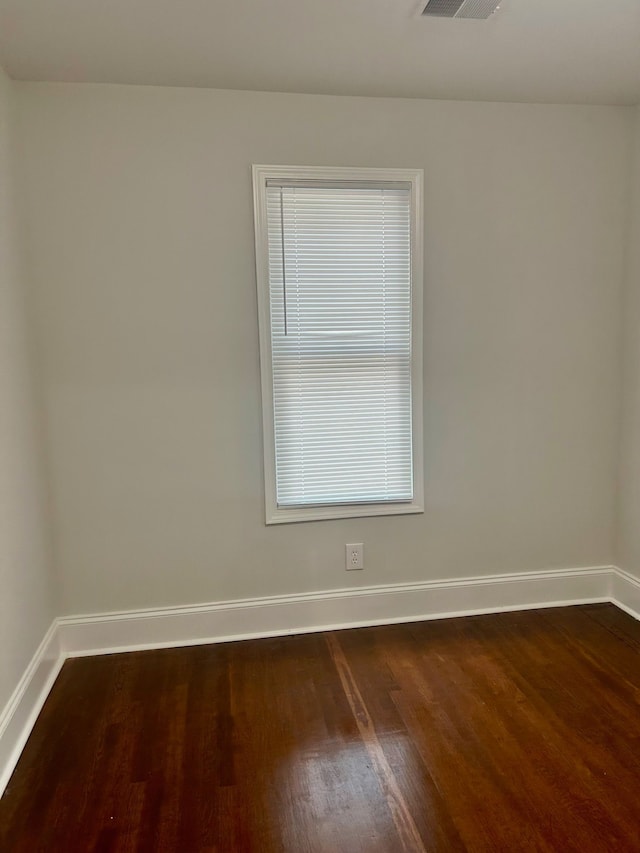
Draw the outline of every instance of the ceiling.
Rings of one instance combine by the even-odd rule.
[[[500,9],[487,21],[421,18],[416,0],[0,0],[0,62],[13,79],[170,85],[334,94],[569,103],[627,104],[640,102],[640,0],[503,0]]]

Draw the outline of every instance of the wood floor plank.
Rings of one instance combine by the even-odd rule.
[[[425,853],[511,851],[640,851],[640,624],[610,605],[592,605],[399,625],[262,640],[75,659],[65,662],[0,804],[0,850],[4,853],[154,853]]]

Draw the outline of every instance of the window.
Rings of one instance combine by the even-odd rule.
[[[422,173],[418,170],[253,166],[264,432],[266,523],[422,512]]]

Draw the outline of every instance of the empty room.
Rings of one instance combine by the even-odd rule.
[[[7,853],[447,853],[451,851],[640,851],[640,4],[635,0],[244,0],[0,0],[0,852]]]

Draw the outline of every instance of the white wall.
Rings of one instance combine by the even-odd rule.
[[[0,713],[12,693],[53,618],[52,591],[48,560],[48,538],[46,533],[44,489],[40,469],[37,422],[33,384],[30,368],[30,348],[27,336],[23,280],[17,231],[17,217],[13,206],[12,167],[12,84],[0,69]]]
[[[623,399],[620,440],[619,469],[618,532],[616,560],[620,567],[640,577],[640,107],[635,113],[635,129],[633,159],[630,183],[631,203],[628,232],[627,269],[623,305]]]
[[[62,613],[90,612],[369,584],[610,563],[613,557],[616,452],[620,387],[619,323],[632,117],[629,109],[344,98],[143,87],[19,84],[22,173],[45,389]],[[264,527],[259,381],[250,163],[279,163],[424,167],[426,176],[425,421],[426,513],[418,516]],[[362,573],[344,573],[342,548],[347,541],[365,541],[367,569]]]

